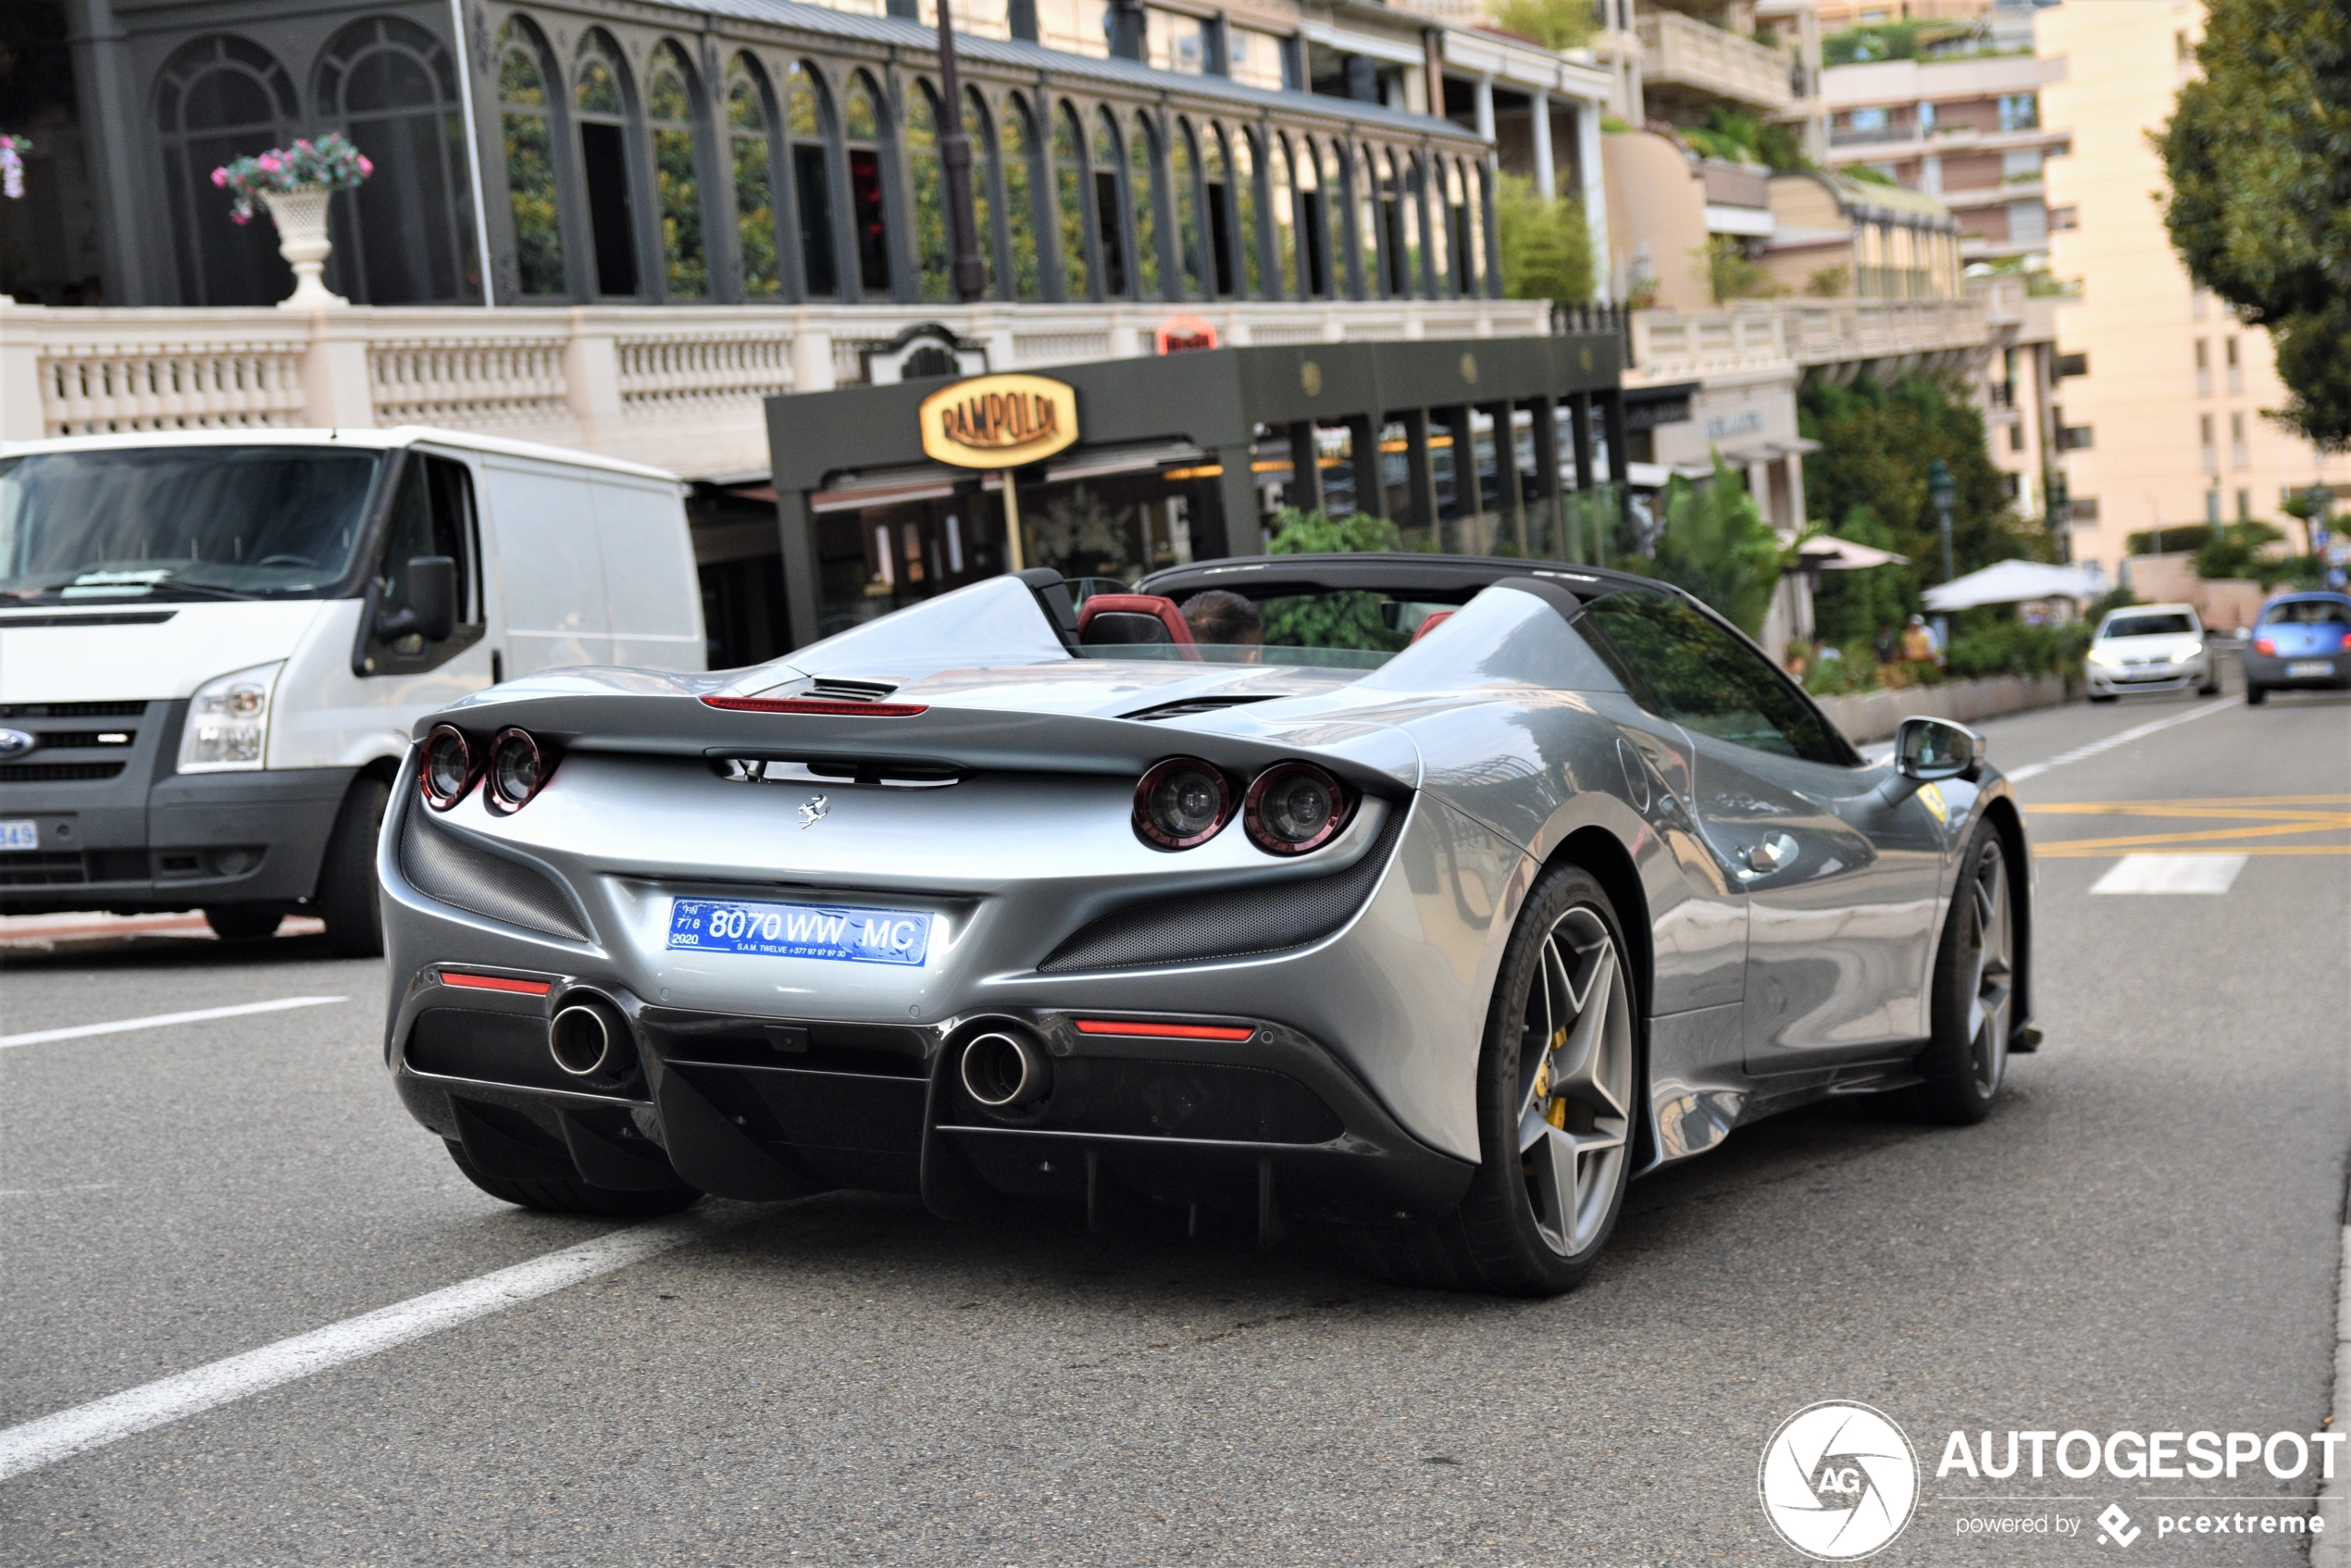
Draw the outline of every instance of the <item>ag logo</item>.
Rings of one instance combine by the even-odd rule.
[[[802,828],[805,830],[825,818],[828,810],[828,797],[820,794],[812,797],[798,807],[797,812]]]
[[[1824,1400],[1797,1412],[1779,1427],[1766,1447],[1759,1475],[1759,1490],[1766,1516],[1784,1541],[1806,1556],[1822,1562],[1845,1562],[1868,1557],[1897,1539],[1910,1520],[1917,1500],[1918,1463],[1909,1439],[1886,1415],[1863,1404]]]

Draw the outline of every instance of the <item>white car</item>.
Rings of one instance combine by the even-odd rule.
[[[2132,606],[2110,612],[2100,625],[2085,659],[2088,692],[2091,702],[2110,702],[2126,693],[2173,691],[2193,688],[2202,696],[2219,692],[2218,668],[2196,609],[2183,603]]]

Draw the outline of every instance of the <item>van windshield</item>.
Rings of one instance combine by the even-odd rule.
[[[383,454],[378,451],[279,445],[153,448],[35,454],[0,461],[0,603],[65,603],[134,600],[314,597],[346,576],[366,518],[367,502]]]

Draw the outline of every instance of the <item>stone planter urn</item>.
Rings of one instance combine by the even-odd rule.
[[[322,282],[322,266],[332,249],[328,228],[329,203],[332,193],[323,186],[308,185],[287,191],[264,193],[255,198],[267,209],[279,231],[280,254],[292,268],[297,283],[292,295],[280,302],[280,309],[319,310],[348,306],[348,300],[328,290]]]

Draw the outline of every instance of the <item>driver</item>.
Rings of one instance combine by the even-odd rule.
[[[1262,617],[1255,603],[1241,595],[1225,590],[1208,590],[1192,596],[1180,607],[1197,644],[1260,648],[1263,641]],[[1258,655],[1252,653],[1247,662],[1255,662]]]

